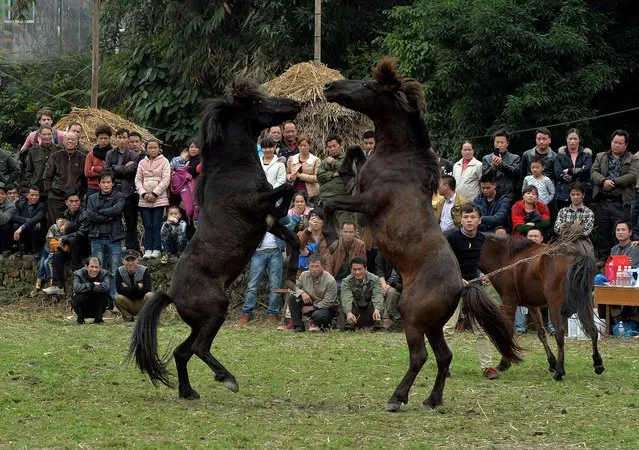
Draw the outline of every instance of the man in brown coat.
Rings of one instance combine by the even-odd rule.
[[[350,268],[349,263],[352,258],[359,256],[366,258],[366,246],[363,240],[356,237],[356,224],[352,221],[346,220],[342,226],[337,247],[329,259],[326,269],[335,279],[339,287],[342,280],[350,274]]]

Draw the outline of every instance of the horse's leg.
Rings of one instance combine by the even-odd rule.
[[[211,353],[210,350],[215,337],[225,319],[225,314],[222,315],[209,316],[207,321],[202,325],[198,334],[191,348],[194,353],[214,371],[215,375],[215,380],[223,382],[224,386],[234,392],[240,391],[235,378]]]
[[[539,339],[543,346],[546,353],[548,364],[549,362],[549,372],[555,372],[556,370],[557,361],[549,345],[547,340],[547,336],[543,322],[541,311],[539,307],[529,307],[529,311],[531,312],[530,316],[537,329],[537,334]]]
[[[396,389],[394,393],[387,403],[386,410],[392,412],[399,410],[402,403],[407,405],[409,391],[412,386],[417,375],[428,358],[425,346],[425,340],[424,329],[418,326],[413,322],[406,321],[404,325],[406,338],[409,349],[409,367],[407,372]]]
[[[336,210],[351,212],[361,213],[369,216],[372,212],[371,209],[372,203],[370,197],[367,193],[358,193],[351,195],[340,195],[331,197],[323,203],[324,212],[331,215]],[[380,202],[380,199],[376,199],[377,202]]]
[[[598,336],[592,339],[593,355],[592,354],[593,360],[594,370],[597,375],[602,374],[605,369],[603,365],[603,361],[601,356],[598,350]]]
[[[502,295],[502,305],[507,325],[508,323],[508,331],[511,336],[514,334],[514,323],[516,311],[518,304],[516,299],[508,295]],[[507,371],[511,367],[512,363],[502,357],[499,364],[495,369],[501,372]]]
[[[178,376],[178,389],[180,398],[184,398],[189,400],[196,399],[200,397],[196,390],[193,389],[190,384],[187,367],[188,362],[193,354],[192,345],[196,338],[199,332],[199,327],[192,327],[191,333],[187,339],[174,350],[174,357],[176,364]]]
[[[558,381],[562,380],[565,375],[564,357],[565,331],[561,314],[562,301],[563,297],[563,293],[561,293],[559,298],[553,299],[549,301],[549,313],[553,324],[555,328],[555,339],[557,343],[558,350],[557,359],[557,363],[554,377],[553,378]]]
[[[452,354],[444,338],[443,329],[435,327],[426,331],[428,340],[437,361],[437,373],[435,382],[431,394],[423,403],[424,406],[432,409],[443,404],[443,392],[447,375],[452,359]]]

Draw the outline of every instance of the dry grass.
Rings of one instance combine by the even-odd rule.
[[[112,141],[114,145],[115,131],[120,128],[125,128],[131,131],[136,131],[141,134],[143,142],[153,139],[157,139],[147,130],[115,114],[103,109],[87,108],[79,108],[73,107],[71,112],[60,119],[55,127],[60,130],[66,130],[72,122],[79,122],[83,127],[83,132],[80,138],[80,143],[89,149],[97,144],[97,139],[95,135],[95,130],[98,125],[106,124],[110,126],[113,132]]]
[[[307,134],[315,144],[314,153],[322,158],[325,156],[324,141],[329,134],[338,134],[345,140],[345,146],[360,143],[362,134],[366,131],[373,129],[373,124],[366,116],[343,107],[335,103],[328,103],[325,98],[323,92],[324,85],[332,81],[345,79],[339,72],[322,64],[318,65],[310,62],[304,62],[292,66],[278,77],[268,82],[264,86],[266,92],[270,95],[283,96],[305,104],[296,119],[298,134]]]

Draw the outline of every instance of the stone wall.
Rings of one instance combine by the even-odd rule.
[[[28,295],[34,289],[39,261],[30,256],[17,257],[12,255],[8,257],[0,257],[0,304],[10,303]],[[168,290],[172,277],[175,263],[169,262],[163,265],[157,260],[141,261],[140,263],[150,268],[154,290]],[[246,271],[233,283],[231,290],[231,309],[237,309],[243,302],[243,294],[246,277]],[[65,276],[65,290],[69,299],[72,291],[72,281],[71,270],[67,264]],[[259,293],[259,299],[267,304],[266,275]]]

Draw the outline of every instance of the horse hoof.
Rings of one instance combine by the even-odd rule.
[[[597,367],[596,365],[594,370],[597,375],[599,375],[603,373],[605,369],[603,365],[598,365]]]
[[[228,389],[235,393],[239,392],[239,387],[237,383],[234,379],[226,379],[223,381],[223,385]]]
[[[500,372],[504,372],[508,370],[511,367],[505,364],[501,363],[496,367],[496,370]]]
[[[556,374],[552,377],[557,381],[562,381],[564,375],[559,373],[554,373]]]
[[[388,412],[396,412],[400,410],[401,404],[400,402],[389,402],[386,406],[385,411]]]
[[[184,399],[187,400],[196,400],[200,398],[200,396],[198,392],[191,388],[192,389],[185,390],[182,392],[180,392],[179,397]]]
[[[427,398],[423,403],[424,408],[431,410],[433,410],[438,406],[443,405],[443,402],[434,400],[435,399]]]

